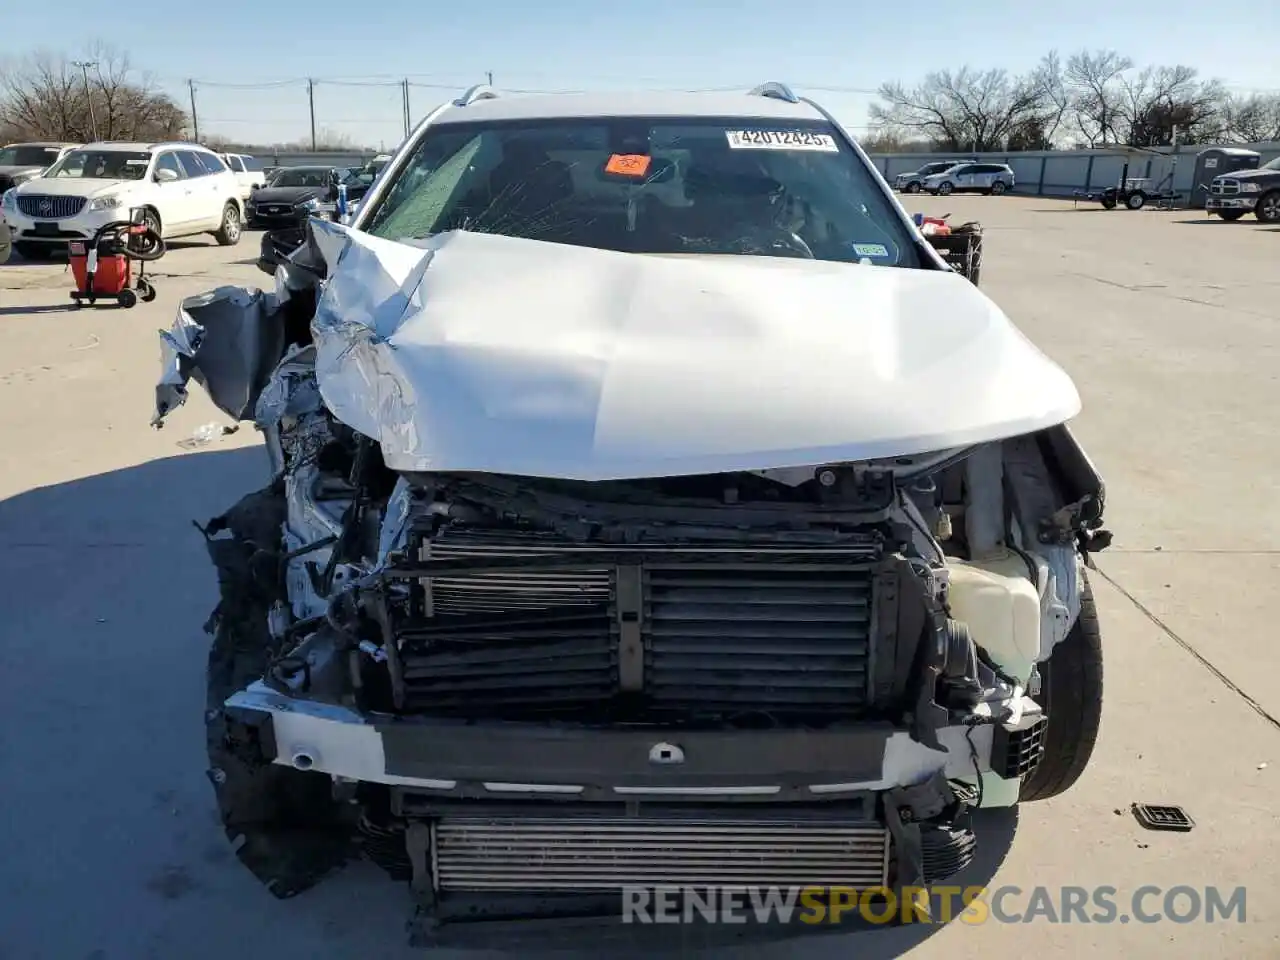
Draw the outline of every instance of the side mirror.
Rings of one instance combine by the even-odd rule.
[[[157,183],[167,183],[176,182],[179,178],[178,174],[174,171],[168,168],[159,168],[155,174],[155,179]]]

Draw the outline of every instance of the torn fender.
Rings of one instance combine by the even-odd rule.
[[[162,373],[156,388],[156,405],[152,426],[161,427],[166,416],[186,401],[188,382],[193,379],[206,390],[215,406],[237,422],[252,414],[258,397],[284,353],[285,339],[276,297],[253,288],[223,286],[205,294],[184,299],[179,306],[178,315],[170,332],[161,331]]]

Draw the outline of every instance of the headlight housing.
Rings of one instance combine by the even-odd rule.
[[[1257,193],[1261,192],[1261,187],[1258,183],[1246,181],[1246,182],[1241,183],[1240,189],[1242,193]]]
[[[88,210],[92,212],[99,211],[111,210],[121,206],[121,201],[119,197],[112,195],[108,195],[92,199],[88,205]]]
[[[16,208],[16,189],[9,189],[4,192],[0,199],[0,208],[12,210]]]
[[[314,212],[318,210],[320,206],[319,199],[312,197],[304,201],[301,205],[301,207],[309,212]]]

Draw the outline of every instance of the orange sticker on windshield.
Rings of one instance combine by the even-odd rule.
[[[609,174],[632,177],[644,177],[648,172],[653,158],[647,155],[632,155],[614,154],[609,159],[605,167],[605,172]]]

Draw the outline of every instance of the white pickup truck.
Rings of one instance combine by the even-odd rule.
[[[246,201],[253,190],[260,188],[265,182],[265,175],[262,162],[254,156],[229,153],[225,153],[220,155],[231,170],[240,186],[241,198]]]

